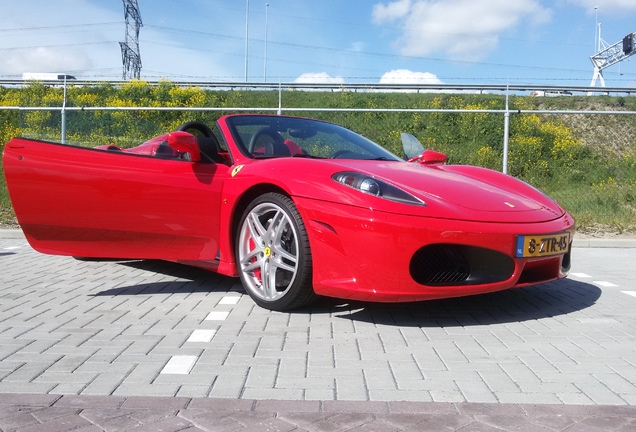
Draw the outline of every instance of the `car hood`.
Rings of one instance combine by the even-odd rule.
[[[404,189],[425,202],[429,211],[438,217],[486,222],[503,222],[532,223],[553,220],[562,216],[565,212],[558,204],[533,187],[513,177],[494,171],[478,167],[455,165],[423,165],[415,163],[364,161],[352,161],[346,164],[348,168],[353,168]]]

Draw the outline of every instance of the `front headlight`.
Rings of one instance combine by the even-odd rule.
[[[393,201],[406,204],[422,206],[427,205],[422,200],[392,185],[385,182],[364,174],[355,172],[341,172],[333,175],[332,179],[338,183],[359,191],[363,193]]]

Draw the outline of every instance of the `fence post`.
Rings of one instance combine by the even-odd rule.
[[[504,174],[508,174],[508,158],[509,136],[509,124],[510,120],[509,101],[509,93],[507,87],[506,94],[506,99],[504,117],[504,133],[503,156],[503,168],[502,170]]]
[[[61,113],[61,143],[65,144],[66,142],[66,112],[65,108],[66,102],[66,89],[67,91],[66,85],[67,81],[66,80],[66,75],[64,75],[63,92],[63,103]]]

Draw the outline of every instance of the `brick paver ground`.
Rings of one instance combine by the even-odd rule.
[[[267,430],[335,430],[441,430],[438,421],[450,430],[542,430],[634,430],[636,399],[636,277],[632,276],[636,249],[576,248],[572,278],[534,287],[459,299],[394,305],[325,300],[310,308],[286,314],[259,309],[243,292],[237,280],[178,265],[156,261],[90,262],[38,254],[20,238],[0,238],[0,430],[9,430],[61,430],[126,430],[127,426],[150,430]]]

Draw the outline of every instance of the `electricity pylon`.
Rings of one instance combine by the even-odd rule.
[[[125,42],[120,42],[123,66],[123,80],[134,79],[139,79],[142,65],[141,60],[139,46],[139,31],[143,24],[141,18],[138,5],[137,0],[123,0],[125,12],[126,31],[125,38]]]

